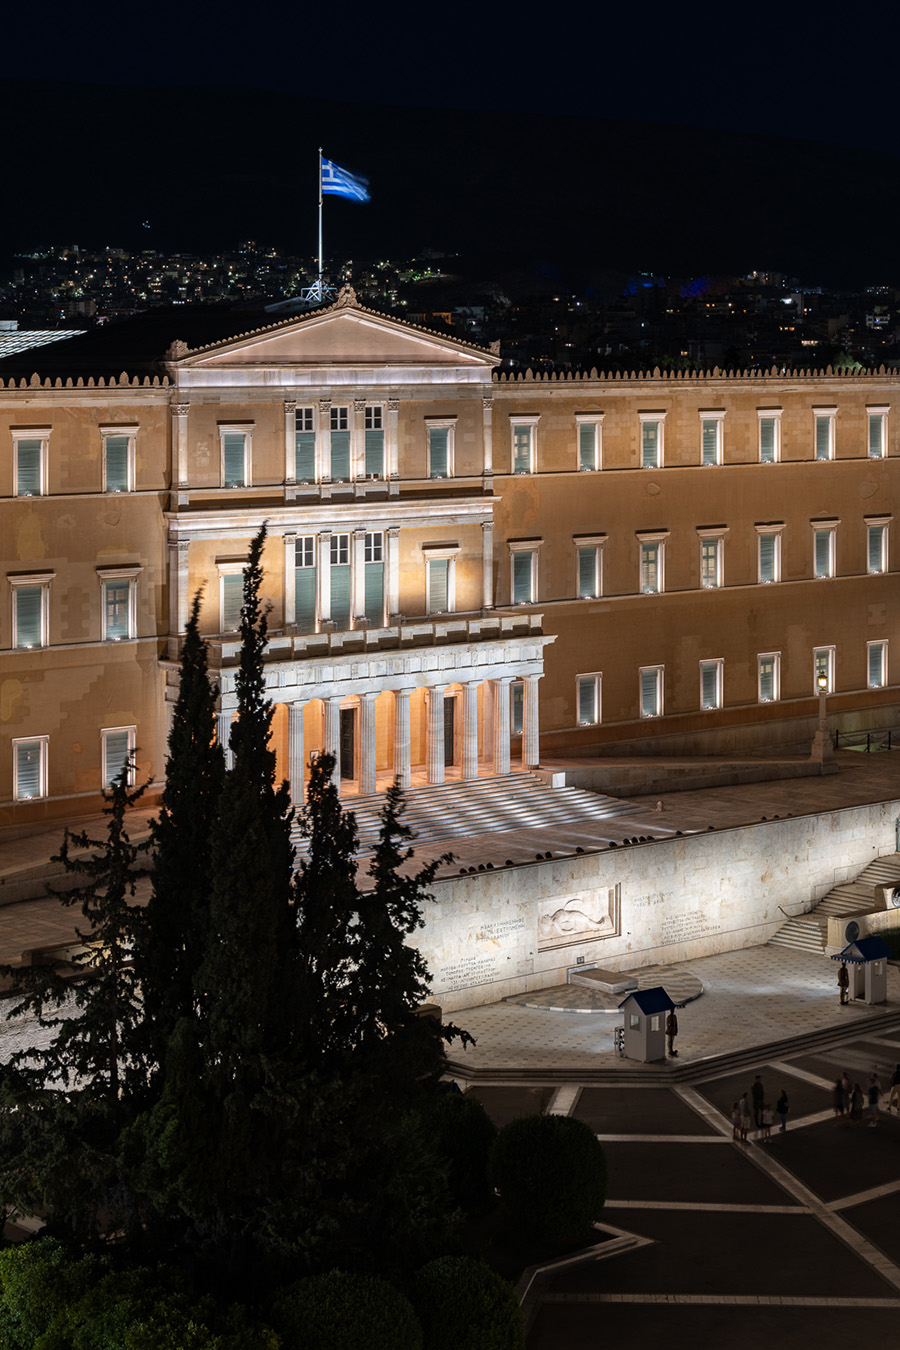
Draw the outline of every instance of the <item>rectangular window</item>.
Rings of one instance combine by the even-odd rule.
[[[382,405],[366,405],[365,410],[365,437],[364,448],[366,477],[384,478],[384,440],[383,409]]]
[[[867,642],[867,682],[869,688],[881,688],[887,685],[887,643],[883,641]]]
[[[814,529],[814,577],[819,578],[829,578],[834,576],[835,540],[835,528]]]
[[[510,731],[512,735],[519,735],[523,734],[524,718],[524,681],[513,681],[510,686]]]
[[[758,578],[760,583],[765,584],[780,581],[781,541],[780,532],[760,532],[758,536]]]
[[[661,467],[660,440],[660,424],[657,420],[642,421],[641,428],[642,455],[641,462],[643,468],[656,468]]]
[[[110,790],[114,782],[125,773],[127,786],[133,785],[135,770],[133,759],[136,727],[105,729],[101,731],[102,764],[102,780],[104,789]]]
[[[597,546],[578,546],[577,551],[577,594],[579,598],[594,598],[600,596],[602,592],[601,581],[601,549]]]
[[[384,537],[382,532],[366,532],[364,543],[364,613],[369,624],[376,627],[382,627],[384,623]]]
[[[768,702],[777,701],[779,697],[780,675],[780,653],[767,653],[758,655],[758,696],[759,702]]]
[[[873,458],[883,458],[886,454],[886,410],[868,410],[868,457]]]
[[[834,453],[835,411],[820,411],[814,413],[815,455],[815,460],[832,460]]]
[[[704,710],[719,709],[722,705],[723,663],[721,659],[700,661],[700,707]]]
[[[578,446],[578,471],[595,471],[600,468],[601,460],[601,440],[602,418],[576,415]]]
[[[14,495],[21,497],[45,495],[47,488],[47,453],[49,433],[39,434],[33,432],[28,435],[13,433],[14,445]]]
[[[702,588],[718,588],[722,583],[722,539],[718,536],[700,536],[700,576]]]
[[[532,550],[517,550],[511,554],[511,568],[512,576],[511,581],[512,603],[516,604],[531,603],[535,600],[535,587],[534,580],[536,553]]]
[[[243,573],[241,571],[234,573],[226,573],[221,576],[221,584],[222,620],[221,631],[225,633],[239,631],[241,622],[241,613],[243,601]]]
[[[777,410],[758,410],[759,432],[759,459],[761,463],[775,463],[780,459],[781,409]]]
[[[27,739],[13,739],[13,796],[16,801],[30,800],[47,796],[47,766],[49,737],[44,736]]]
[[[512,470],[514,474],[527,474],[533,472],[533,435],[534,423],[523,424],[513,423],[512,428],[513,454],[513,465]]]
[[[299,633],[311,633],[315,631],[316,623],[317,573],[315,559],[315,536],[298,536],[295,542],[295,622]]]
[[[103,613],[104,627],[103,638],[107,641],[120,641],[134,636],[132,616],[133,611],[132,596],[133,581],[127,579],[111,579],[103,582]]]
[[[332,406],[330,410],[330,477],[333,482],[350,481],[350,447],[349,408],[345,406]]]
[[[314,483],[316,479],[316,450],[315,409],[311,406],[306,407],[297,407],[295,415],[295,478],[298,483]]]
[[[449,586],[450,558],[428,560],[427,565],[427,609],[429,614],[448,612],[450,607],[449,596]]]
[[[247,486],[247,435],[244,431],[222,431],[222,448],[223,484],[226,488],[243,487]]]
[[[641,717],[648,718],[661,716],[663,711],[663,687],[664,667],[659,666],[644,668],[640,669],[640,697]]]
[[[832,693],[834,689],[835,650],[833,646],[814,649],[813,691],[817,693],[821,692],[819,684],[820,677],[824,677],[827,682],[825,688],[825,693]]]
[[[444,426],[430,426],[428,430],[428,477],[436,479],[443,479],[450,476],[450,434],[451,428]]]
[[[339,631],[350,628],[352,598],[350,551],[350,535],[346,533],[332,534],[330,542],[331,619]]]
[[[655,594],[662,592],[662,554],[663,546],[661,542],[653,541],[645,541],[640,543],[640,591],[645,594]]]
[[[715,416],[701,416],[701,462],[704,466],[721,464],[723,456],[723,443],[724,415]]]
[[[579,725],[596,725],[600,723],[601,717],[600,692],[601,688],[601,676],[597,674],[577,675],[577,709]]]
[[[13,646],[17,649],[41,648],[47,644],[48,636],[49,583],[37,584],[14,584],[12,588],[13,616]]]
[[[887,526],[883,524],[868,525],[867,532],[867,569],[870,574],[882,573],[887,571],[887,547],[888,535]]]
[[[134,488],[134,448],[135,440],[134,433],[102,432],[104,476],[104,491],[111,493],[129,492]]]

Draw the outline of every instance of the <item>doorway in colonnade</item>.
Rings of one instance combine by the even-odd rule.
[[[352,706],[340,708],[340,736],[339,747],[340,775],[342,780],[356,780],[356,724],[357,708]]]

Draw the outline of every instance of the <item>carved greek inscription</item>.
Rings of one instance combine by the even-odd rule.
[[[721,930],[721,924],[710,919],[704,910],[669,915],[663,920],[661,932],[663,944],[682,943],[707,936]]]
[[[498,942],[511,935],[525,930],[526,923],[524,917],[517,917],[496,922],[483,924],[474,935],[475,940],[482,941]]]
[[[465,957],[450,965],[439,968],[437,979],[437,992],[454,992],[489,982],[497,976],[499,963],[496,957],[473,957]]]

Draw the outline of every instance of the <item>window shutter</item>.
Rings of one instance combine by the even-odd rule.
[[[868,687],[873,688],[881,688],[884,683],[884,646],[880,643],[873,643],[868,646]]]
[[[659,551],[659,543],[653,542],[641,545],[641,590],[646,593],[657,593],[659,589],[659,571],[658,567]]]
[[[237,631],[240,627],[243,598],[243,573],[223,575],[223,604],[222,627],[223,632],[230,632]]]
[[[831,531],[815,531],[814,555],[815,577],[820,578],[831,576]]]
[[[119,640],[129,637],[128,611],[129,605],[129,582],[125,580],[105,582],[106,630],[106,639],[111,640]]]
[[[448,476],[448,428],[431,428],[429,432],[429,458],[430,478],[443,478]]]
[[[881,457],[883,452],[882,445],[882,436],[883,420],[881,415],[871,415],[869,418],[869,456],[874,458]]]
[[[106,781],[104,785],[108,790],[117,778],[121,775],[127,764],[129,748],[128,743],[128,730],[108,732],[105,737],[106,751]]]
[[[375,475],[381,479],[384,475],[384,431],[379,429],[365,430],[365,471],[367,475]]]
[[[366,563],[364,569],[364,586],[365,616],[369,623],[379,627],[383,626],[384,618],[384,562]]]
[[[580,598],[588,598],[596,596],[598,592],[597,583],[597,566],[596,549],[592,547],[578,548],[578,581],[579,587],[578,594]]]
[[[702,464],[707,465],[713,465],[717,463],[718,422],[714,420],[707,420],[702,422]]]
[[[775,418],[764,417],[759,420],[760,448],[760,462],[775,462]]]
[[[597,459],[596,452],[596,424],[588,423],[579,423],[579,468],[585,470],[592,470],[596,468]]]
[[[245,487],[245,433],[225,432],[223,438],[224,482],[226,487]]]
[[[815,420],[815,455],[817,460],[827,460],[830,456],[830,418],[817,416]]]
[[[16,587],[14,592],[16,612],[16,646],[21,649],[42,646],[42,616],[43,586],[30,586],[28,587]]]
[[[759,536],[759,561],[760,581],[765,582],[775,581],[775,556],[776,536],[772,534],[764,534]]]
[[[707,709],[713,709],[718,707],[718,665],[711,662],[702,664],[701,671],[701,690],[702,708]]]
[[[295,475],[297,482],[306,483],[314,482],[316,478],[315,459],[316,437],[314,431],[296,431],[295,460]]]
[[[759,688],[761,701],[772,701],[774,697],[774,663],[770,657],[760,661],[759,668]]]
[[[348,481],[350,477],[350,431],[330,431],[330,457],[331,463],[330,472],[332,480],[339,481]]]
[[[316,567],[296,567],[295,572],[295,616],[297,628],[300,633],[314,632],[316,615]]]
[[[449,559],[435,559],[428,564],[428,585],[429,589],[428,604],[429,612],[446,612],[449,608]]]
[[[642,467],[658,467],[658,422],[643,422],[642,427]]]
[[[883,571],[883,552],[884,526],[870,526],[868,532],[868,572],[873,573],[879,573]]]
[[[129,440],[128,436],[107,436],[105,440],[106,464],[106,490],[110,492],[128,491],[128,462]]]
[[[17,496],[41,495],[41,459],[42,441],[30,440],[18,440],[16,444],[17,466]]]
[[[529,603],[533,600],[532,585],[532,562],[533,556],[531,552],[518,552],[513,554],[513,603]]]
[[[17,799],[24,800],[41,796],[41,765],[42,743],[37,741],[19,743],[16,747],[16,769]]]
[[[331,618],[338,630],[346,629],[350,627],[351,605],[351,568],[349,564],[331,565],[330,573],[331,593]]]
[[[531,426],[515,426],[514,431],[514,460],[513,469],[514,473],[526,473],[531,472]]]
[[[641,671],[641,710],[643,716],[658,716],[658,671],[654,669]]]
[[[583,725],[596,723],[595,695],[595,682],[594,677],[578,677],[578,722]]]

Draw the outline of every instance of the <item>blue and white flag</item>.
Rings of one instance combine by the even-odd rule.
[[[323,195],[335,195],[364,203],[370,200],[368,189],[368,179],[355,174],[332,161],[322,158],[321,191]]]

